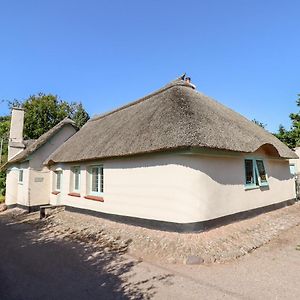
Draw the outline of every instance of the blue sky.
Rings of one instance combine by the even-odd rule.
[[[136,99],[160,87],[185,72],[191,77],[198,90],[210,96],[251,119],[255,118],[264,123],[270,131],[276,131],[280,123],[290,127],[289,113],[297,111],[295,102],[300,91],[300,1],[216,0],[197,1],[157,0],[148,1],[134,0],[119,1],[67,0],[45,0],[41,1],[21,0],[0,0],[0,100],[24,99],[38,92],[53,93],[68,101],[82,101],[88,112],[92,115],[104,112]],[[0,115],[8,113],[6,105],[0,102]]]

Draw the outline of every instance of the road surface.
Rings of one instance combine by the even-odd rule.
[[[275,240],[243,258],[228,264],[208,266],[155,265],[155,263],[139,262],[127,258],[123,259],[117,255],[102,255],[100,259],[89,259],[95,257],[95,250],[88,246],[77,242],[40,238],[39,230],[31,224],[13,221],[0,215],[0,300],[70,299],[209,299],[300,299],[300,251],[295,249],[300,242],[300,228],[296,227],[284,233]]]

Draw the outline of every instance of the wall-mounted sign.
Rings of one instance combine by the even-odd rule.
[[[42,177],[35,177],[34,180],[34,182],[43,182],[44,180],[44,178]]]

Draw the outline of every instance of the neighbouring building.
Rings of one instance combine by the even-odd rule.
[[[35,208],[42,204],[65,205],[66,209],[93,214],[119,221],[155,228],[179,231],[195,231],[285,205],[295,201],[294,181],[289,168],[289,159],[298,159],[297,155],[270,133],[227,107],[197,91],[189,79],[183,76],[151,94],[108,113],[92,118],[78,131],[72,121],[66,119],[35,141],[27,142],[22,140],[22,110],[13,110],[13,115],[10,142],[10,156],[7,165],[7,189],[6,202],[9,207],[19,205],[29,208]]]
[[[290,171],[292,175],[299,176],[300,172],[300,160],[298,159],[290,159]],[[300,147],[296,147],[294,150],[294,151],[298,157],[300,154]]]

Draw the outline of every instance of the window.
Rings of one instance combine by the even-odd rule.
[[[20,169],[19,172],[18,181],[19,183],[23,183],[23,169]]]
[[[55,171],[55,189],[56,191],[60,191],[61,189],[62,173],[62,171]]]
[[[263,160],[261,159],[245,159],[245,187],[248,188],[255,188],[261,186],[266,186],[268,185],[267,176],[265,169]]]
[[[296,175],[296,168],[295,164],[291,164],[289,165],[290,169],[290,173],[294,176]]]
[[[80,191],[80,167],[78,166],[72,168],[72,177],[73,175],[72,182],[72,189],[73,191],[78,192]]]
[[[103,166],[92,166],[90,169],[90,193],[93,195],[98,195],[102,193],[103,193],[103,182],[104,178],[103,173]]]
[[[246,181],[246,185],[250,184],[254,184],[255,180],[254,181],[253,164],[253,160],[247,159],[245,161],[245,167]]]
[[[262,160],[256,160],[256,165],[258,172],[258,178],[260,182],[260,184],[261,186],[261,183],[265,183],[267,182],[267,178],[265,169],[264,164]]]

